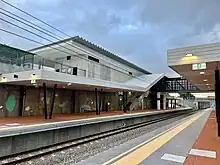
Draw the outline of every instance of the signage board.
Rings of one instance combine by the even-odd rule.
[[[36,84],[36,80],[34,78],[32,81],[31,79],[31,84]]]
[[[202,70],[206,69],[206,63],[199,63],[195,64],[192,64],[192,70]]]

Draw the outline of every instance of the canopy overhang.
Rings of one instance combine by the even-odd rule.
[[[22,85],[29,86],[42,86],[44,82],[45,84],[46,82],[47,87],[53,87],[54,84],[57,84],[57,87],[60,88],[74,89],[83,90],[94,90],[95,88],[99,89],[103,89],[106,91],[114,92],[119,91],[133,91],[144,92],[145,90],[143,87],[133,86],[122,83],[113,82],[97,79],[88,78],[62,73],[52,71],[44,70],[32,70],[30,71],[26,71],[18,72],[14,73],[4,74],[1,75],[0,84]]]
[[[190,81],[199,88],[203,91],[212,91],[216,88],[214,87],[215,81],[215,70],[219,68],[220,68],[219,62],[220,60],[220,43],[213,43],[215,44],[210,44],[200,45],[189,47],[180,48],[168,50],[168,64],[170,68],[171,68],[179,74]]]
[[[42,70],[32,70],[12,73],[4,74],[1,75],[0,80],[0,84],[22,85],[29,86],[42,86],[44,82],[45,84],[46,82],[47,87],[53,87],[56,83],[58,88],[76,89],[81,90],[95,90],[95,88],[100,89],[111,92],[126,91],[147,92],[150,88],[164,77],[164,75],[162,74],[155,74],[145,75],[138,77],[136,77],[127,81],[122,83],[109,81],[98,79],[78,76],[64,73],[57,72],[49,70],[45,70],[41,69]]]

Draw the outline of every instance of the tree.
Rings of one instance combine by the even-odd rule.
[[[182,97],[184,99],[195,99],[195,97],[192,93],[188,92],[186,93],[180,93],[180,97]]]

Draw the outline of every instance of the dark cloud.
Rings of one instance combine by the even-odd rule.
[[[214,42],[219,40],[219,28],[220,28],[218,15],[220,14],[220,1],[216,0],[171,0],[167,1],[157,0],[113,0],[109,1],[97,0],[83,0],[79,1],[73,0],[40,0],[36,1],[24,0],[11,0],[8,1],[44,20],[71,35],[81,35],[92,41],[129,60],[144,68],[154,72],[172,72],[167,68],[166,57],[166,49],[193,44],[198,44],[210,42]],[[0,41],[14,45],[23,48],[29,48],[35,46],[26,41],[9,36],[3,35],[0,31]],[[52,31],[54,30],[48,27],[39,22],[34,21],[36,23]],[[48,42],[33,36],[32,37],[44,43]],[[12,29],[21,34],[29,35],[16,29]],[[9,28],[6,26],[0,21],[0,27]],[[16,12],[19,15],[24,16],[22,13]],[[8,8],[0,3],[1,7]],[[31,20],[31,17],[25,17]]]

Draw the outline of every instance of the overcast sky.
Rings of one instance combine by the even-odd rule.
[[[167,66],[166,53],[167,49],[190,45],[214,42],[219,41],[220,31],[220,0],[6,0],[9,2],[60,29],[71,36],[79,35],[134,63],[151,72],[163,72],[170,73],[171,71]],[[4,33],[0,32],[0,42],[20,48],[25,49],[29,49],[33,47],[40,46],[26,41]],[[35,39],[46,44],[48,42],[16,29],[0,21],[0,28],[6,29]],[[21,13],[16,11],[4,4],[0,1],[0,7],[11,11],[21,16],[25,16]],[[35,21],[38,25],[43,26],[42,24]],[[49,31],[53,30],[45,26]],[[0,18],[4,17],[0,13]],[[31,20],[31,18],[25,17]]]

